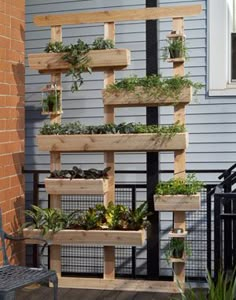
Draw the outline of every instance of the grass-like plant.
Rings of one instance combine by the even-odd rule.
[[[216,282],[212,279],[210,274],[208,271],[207,276],[208,288],[203,290],[195,290],[190,287],[184,291],[181,287],[179,283],[178,286],[181,294],[181,300],[235,300],[236,298],[236,269],[234,269],[234,270],[231,274],[220,271],[218,274]],[[180,298],[172,298],[172,300],[179,300]]]
[[[114,42],[113,40],[109,39],[105,39],[101,37],[99,37],[97,38],[93,41],[91,49],[95,50],[112,49],[115,47]]]
[[[134,76],[128,77],[121,80],[117,81],[113,84],[110,85],[106,88],[105,93],[116,93],[120,91],[131,92],[135,92],[136,97],[142,97],[142,93],[147,94],[150,98],[154,97],[156,98],[160,98],[164,99],[169,97],[173,99],[174,101],[178,102],[180,96],[183,89],[189,87],[193,87],[193,94],[196,95],[197,91],[201,89],[203,85],[199,83],[195,83],[186,76],[182,76],[176,75],[170,78],[164,78],[160,75],[152,75],[141,78]],[[135,88],[142,88],[142,92],[141,92]]]
[[[40,130],[40,134],[45,135],[63,135],[86,134],[127,134],[155,133],[159,135],[166,136],[170,137],[176,135],[174,134],[185,132],[185,128],[184,125],[177,123],[168,126],[152,125],[144,125],[140,123],[128,123],[112,124],[107,124],[96,126],[87,126],[83,125],[79,122],[73,122],[75,123],[60,124],[56,123],[50,124],[45,124]]]
[[[173,178],[167,181],[161,182],[156,185],[155,190],[155,194],[160,195],[176,195],[180,194],[185,195],[192,195],[196,194],[200,191],[203,186],[203,183],[197,179],[195,174],[188,174],[186,178],[185,179],[181,178]]]
[[[172,38],[167,40],[167,45],[162,49],[163,51],[162,55],[164,60],[168,59],[166,58],[172,58],[170,59],[177,58],[183,58],[187,59],[188,57],[188,49],[186,45],[185,41],[182,37],[178,37],[176,38]]]

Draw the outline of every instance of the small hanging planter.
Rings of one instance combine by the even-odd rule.
[[[48,83],[42,90],[42,114],[45,115],[61,114],[62,113],[61,106],[61,88],[60,88],[55,84],[57,83]]]

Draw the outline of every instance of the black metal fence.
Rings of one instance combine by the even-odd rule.
[[[191,246],[192,254],[186,265],[186,272],[187,280],[201,280],[205,279],[207,269],[213,274],[215,266],[213,259],[218,258],[214,254],[214,228],[213,224],[214,220],[213,210],[214,206],[214,199],[212,189],[216,185],[206,185],[201,193],[202,205],[200,210],[195,212],[186,212],[186,222],[188,233],[187,239]],[[103,268],[103,247],[97,246],[75,246],[69,245],[62,247],[62,272],[65,274],[88,276],[102,276]],[[148,250],[146,246],[140,247],[116,247],[116,276],[135,278],[140,277],[145,278],[149,278],[147,263]],[[159,267],[157,279],[169,279],[172,274],[172,270],[171,266],[167,264],[164,253],[168,240],[167,234],[172,226],[173,218],[172,213],[166,213],[162,212],[159,216],[160,223],[156,225],[159,226]],[[116,203],[124,204],[132,208],[142,202],[146,194],[146,185],[129,184],[119,185],[116,185]],[[46,194],[44,184],[39,182],[43,174],[48,174],[50,171],[27,171],[24,172],[32,177],[32,189],[28,189],[26,196],[27,204],[27,208],[32,204],[36,204],[45,207],[47,207],[50,200]],[[82,195],[62,195],[62,208],[67,211],[78,209],[82,210],[94,205],[95,203],[102,202],[103,198],[99,195]],[[29,247],[28,261],[32,264],[37,264],[37,251],[36,247]],[[223,172],[218,170],[214,170],[215,174]],[[207,170],[209,173],[214,171]]]

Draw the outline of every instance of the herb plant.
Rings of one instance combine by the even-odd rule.
[[[185,41],[183,38],[179,37],[175,38],[172,38],[167,40],[167,47],[166,45],[163,49],[163,58],[165,61],[168,57],[172,59],[175,58],[188,58],[188,49],[186,46]]]
[[[135,92],[135,94],[138,98],[142,97],[143,93],[147,94],[151,99],[153,97],[158,98],[162,98],[164,99],[169,97],[178,102],[181,93],[183,89],[189,87],[193,87],[193,94],[196,95],[197,91],[201,89],[203,86],[202,84],[193,82],[186,76],[182,76],[176,75],[170,78],[163,78],[159,75],[152,75],[141,78],[134,76],[130,77],[117,81],[113,84],[110,85],[106,88],[105,93],[116,93],[120,91],[129,92]],[[137,88],[141,88],[140,92]]]
[[[115,124],[108,124],[96,126],[87,126],[83,125],[79,122],[73,122],[75,123],[60,124],[56,123],[50,124],[45,124],[40,130],[40,134],[45,135],[62,135],[85,134],[117,134],[148,133],[156,133],[156,134],[170,137],[175,135],[176,133],[180,133],[185,132],[185,126],[178,123],[168,126],[150,125],[145,125],[138,123],[121,123],[117,125]]]
[[[203,183],[196,178],[195,174],[188,174],[186,178],[187,179],[179,178],[174,178],[167,181],[158,183],[155,188],[155,194],[160,195],[175,195],[180,194],[187,195],[191,195],[195,194],[199,192],[203,186]]]
[[[72,82],[71,92],[78,91],[81,85],[83,84],[84,80],[81,73],[87,72],[92,73],[92,69],[89,66],[89,59],[88,54],[89,50],[93,50],[110,49],[114,48],[114,42],[108,39],[104,39],[99,37],[95,39],[91,46],[90,46],[79,38],[76,44],[64,45],[63,42],[49,42],[44,50],[45,52],[50,53],[65,53],[62,58],[66,62],[70,64],[70,68],[66,74],[66,76],[72,76],[73,84]]]
[[[170,262],[170,259],[173,258],[181,258],[184,256],[182,255],[189,256],[191,255],[191,250],[187,242],[182,238],[172,238],[167,246],[167,248],[165,252],[165,255],[168,262]]]
[[[110,49],[114,48],[114,41],[110,39],[105,39],[101,37],[97,37],[99,38],[96,38],[92,44],[92,45],[91,49],[95,50]]]

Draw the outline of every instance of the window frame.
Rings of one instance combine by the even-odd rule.
[[[208,84],[209,96],[236,96],[236,82],[231,80],[231,33],[233,29],[233,18],[230,12],[232,12],[233,2],[232,0],[208,0]]]

